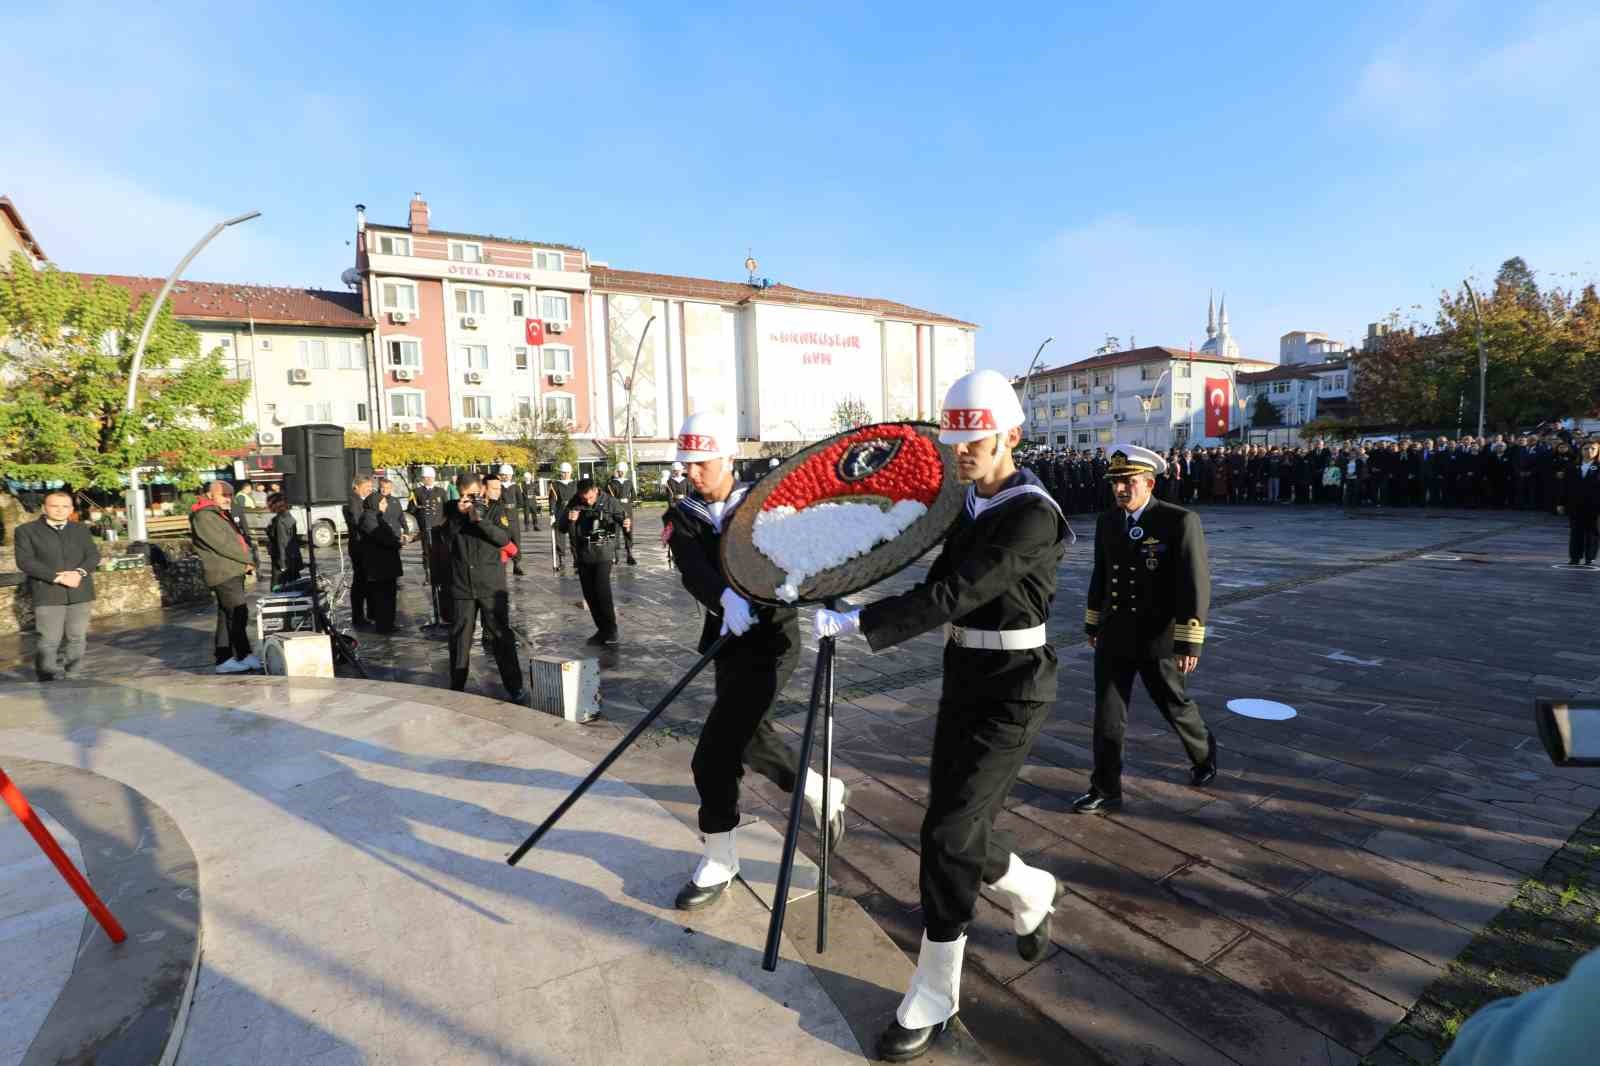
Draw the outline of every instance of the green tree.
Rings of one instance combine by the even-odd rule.
[[[62,480],[79,487],[119,488],[132,467],[158,466],[182,484],[195,484],[200,472],[215,468],[222,453],[245,444],[249,431],[240,418],[249,383],[229,379],[217,349],[202,354],[197,333],[172,317],[170,304],[160,308],[145,352],[133,413],[124,414],[129,369],[151,296],[135,302],[129,292],[98,279],[91,285],[52,267],[37,272],[19,255],[13,255],[8,271],[0,272],[0,377],[7,385],[0,397],[0,473],[22,480]]]
[[[1255,400],[1254,410],[1251,415],[1250,424],[1252,428],[1258,428],[1277,427],[1283,425],[1281,413],[1265,393],[1257,393]]]
[[[557,464],[564,461],[576,464],[577,450],[571,435],[571,424],[563,418],[544,416],[536,410],[529,417],[513,417],[496,421],[494,427],[496,432],[508,438],[511,443],[527,453],[530,465],[534,467],[547,463]]]

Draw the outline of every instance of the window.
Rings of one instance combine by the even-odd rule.
[[[1064,418],[1068,416],[1069,412],[1069,406],[1061,404],[1052,405],[1051,413],[1052,418]]]
[[[463,418],[475,420],[487,420],[491,418],[491,398],[486,395],[468,395],[462,397],[462,408]]]
[[[1095,372],[1092,376],[1092,384],[1095,386],[1100,386],[1107,383],[1107,375],[1102,372]]]
[[[1320,392],[1329,393],[1341,392],[1345,390],[1345,375],[1341,373],[1322,377],[1320,383]]]
[[[300,367],[310,369],[329,369],[329,363],[326,343],[321,340],[300,340],[298,345]]]
[[[1063,381],[1060,379],[1053,379],[1050,383],[1050,392],[1054,393],[1063,391],[1064,385]]]
[[[1176,364],[1175,377],[1181,378],[1189,378],[1191,375],[1191,367],[1187,362]]]
[[[1073,411],[1074,415],[1081,417],[1086,417],[1090,415],[1091,411],[1091,404],[1087,401],[1081,401],[1074,404]]]
[[[542,348],[542,368],[544,374],[560,374],[571,375],[573,371],[572,349],[568,347],[547,346]]]
[[[1148,397],[1149,404],[1147,410],[1156,411],[1165,409],[1165,393],[1157,392]]]
[[[390,411],[391,417],[405,419],[419,419],[423,418],[422,407],[422,393],[414,391],[389,392]]]
[[[514,369],[520,372],[525,372],[530,369],[529,354],[529,348],[522,346],[514,346],[512,349]]]
[[[411,255],[411,241],[409,237],[394,235],[380,234],[378,238],[378,250],[380,254],[407,256]]]
[[[1073,389],[1081,391],[1087,387],[1087,378],[1083,375],[1073,375],[1072,382]]]
[[[488,347],[483,345],[462,345],[458,348],[465,368],[471,370],[488,370]]]
[[[575,422],[575,400],[571,395],[548,394],[543,397],[545,418],[562,420],[570,424]]]
[[[569,298],[563,294],[540,293],[539,298],[540,316],[544,321],[566,324],[570,322],[570,305]]]
[[[310,423],[333,423],[332,407],[332,402],[321,402],[319,403],[309,403],[305,405],[305,422]]]
[[[1042,406],[1037,406],[1033,408],[1033,418],[1036,420],[1043,420],[1046,416],[1046,408]]]
[[[1272,383],[1271,390],[1272,394],[1280,395],[1287,394],[1290,390],[1290,382],[1286,381],[1277,381]]]
[[[516,419],[527,421],[532,420],[534,416],[533,412],[534,408],[532,398],[528,396],[516,396],[514,402]]]
[[[525,317],[525,294],[518,292],[514,292],[509,295],[510,317],[519,318]]]
[[[1158,380],[1165,371],[1165,367],[1158,365],[1143,365],[1140,369],[1140,379],[1143,381],[1149,381]]]
[[[1104,445],[1112,443],[1114,436],[1113,431],[1109,429],[1101,429],[1096,431],[1096,438],[1099,444]]]
[[[450,241],[448,247],[448,255],[451,260],[461,262],[474,263],[483,262],[482,244],[475,242]]]
[[[368,420],[368,406],[365,402],[355,401],[350,402],[351,423],[366,423]]]
[[[563,253],[559,252],[536,251],[534,255],[536,268],[541,270],[560,271],[565,269]]]
[[[1090,435],[1088,431],[1081,431],[1077,433],[1076,442],[1079,445],[1087,445],[1090,440]]]
[[[1056,434],[1055,444],[1059,445],[1064,445],[1068,442],[1068,438],[1067,434]]]
[[[1174,409],[1177,411],[1188,411],[1190,403],[1190,398],[1188,393],[1173,393]]]
[[[421,364],[420,353],[420,345],[418,341],[406,339],[389,339],[386,343],[388,358],[388,364],[393,367],[420,368]]]
[[[362,357],[363,347],[362,342],[354,340],[343,340],[335,342],[336,366],[341,369],[360,369],[362,365]]]
[[[457,288],[454,292],[455,307],[458,314],[485,315],[486,299],[484,290]]]
[[[413,314],[417,312],[417,290],[413,283],[401,281],[384,281],[381,286],[381,311],[386,312],[398,311]]]
[[[1112,401],[1109,399],[1101,399],[1095,402],[1095,414],[1107,414],[1111,412],[1112,408]]]

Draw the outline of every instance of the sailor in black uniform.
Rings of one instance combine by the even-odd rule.
[[[573,480],[573,469],[570,462],[559,463],[559,477],[550,482],[548,488],[548,504],[552,518],[553,566],[558,574],[564,570],[568,546],[565,538],[558,536],[555,529],[555,516],[566,514],[575,491],[575,484]]]
[[[930,774],[930,799],[921,832],[920,888],[924,930],[916,973],[877,1051],[886,1061],[905,1061],[921,1055],[959,1009],[960,978],[966,935],[981,887],[987,886],[1009,904],[1022,958],[1037,961],[1049,948],[1049,919],[1059,887],[1050,872],[1026,866],[992,827],[1056,696],[1057,656],[1045,632],[1070,526],[1038,476],[1016,467],[1012,452],[1021,439],[1022,408],[1005,376],[983,369],[955,381],[944,399],[940,439],[956,448],[961,479],[970,482],[966,506],[923,582],[907,592],[849,611],[818,610],[814,625],[819,638],[859,630],[876,652],[944,624],[949,626]]]
[[[728,584],[719,565],[721,531],[748,488],[734,479],[732,460],[737,444],[732,422],[707,411],[689,416],[678,435],[678,458],[685,462],[694,492],[676,501],[667,512],[665,534],[685,588],[706,609],[698,649],[704,654],[722,633],[734,634],[715,659],[715,696],[693,756],[692,770],[700,801],[698,824],[705,837],[705,853],[674,905],[690,911],[714,902],[739,871],[735,831],[739,821],[740,780],[747,766],[790,793],[796,785],[797,754],[781,741],[769,717],[778,695],[795,670],[801,646],[796,609],[753,607]],[[835,846],[843,832],[846,789],[841,779],[830,779],[829,841]],[[803,788],[815,819],[822,824],[822,776],[807,771]]]
[[[633,534],[631,521],[635,504],[635,494],[633,485],[628,476],[629,468],[626,463],[619,463],[616,467],[614,476],[607,480],[604,486],[605,493],[613,499],[626,518],[631,520],[623,530],[620,540],[625,549],[626,565],[633,566],[637,564],[633,552]],[[617,562],[617,542],[613,541],[613,565]]]
[[[1210,592],[1210,575],[1204,536],[1197,514],[1151,497],[1151,487],[1166,463],[1150,450],[1131,445],[1117,448],[1107,473],[1117,505],[1101,513],[1097,524],[1094,563],[1085,615],[1085,628],[1094,649],[1095,716],[1093,737],[1094,767],[1090,791],[1074,801],[1078,813],[1099,813],[1122,806],[1122,758],[1129,701],[1135,676],[1140,677],[1158,709],[1178,734],[1193,766],[1190,783],[1201,788],[1217,776],[1216,743],[1186,689],[1186,676],[1196,668],[1204,639]]]

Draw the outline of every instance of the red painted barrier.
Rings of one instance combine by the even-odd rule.
[[[0,795],[81,900],[114,943],[122,943],[127,938],[124,929],[68,857],[31,807],[25,796],[9,777],[0,768]]]

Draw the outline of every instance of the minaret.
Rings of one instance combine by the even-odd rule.
[[[1215,317],[1214,292],[1208,292],[1208,311],[1206,331],[1206,335],[1209,341],[1217,336],[1217,332]]]

